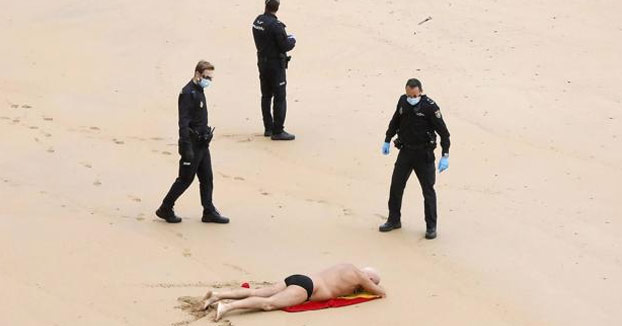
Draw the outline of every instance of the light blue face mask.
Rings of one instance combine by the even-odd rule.
[[[204,88],[207,88],[211,86],[211,81],[208,79],[203,78],[199,81],[199,85]]]
[[[414,106],[415,105],[419,103],[421,98],[422,97],[407,97],[407,101],[409,104]]]

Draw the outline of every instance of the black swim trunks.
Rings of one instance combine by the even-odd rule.
[[[301,287],[307,291],[307,295],[308,295],[307,299],[308,301],[311,297],[313,293],[314,285],[312,280],[308,276],[295,274],[297,275],[288,276],[285,280],[284,279],[286,286],[295,285]]]

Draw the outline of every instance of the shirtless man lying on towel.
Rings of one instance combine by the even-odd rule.
[[[283,281],[267,288],[255,289],[240,288],[224,292],[209,291],[204,297],[205,303],[203,310],[217,303],[215,321],[219,320],[227,313],[233,310],[244,309],[259,309],[265,311],[275,310],[297,305],[309,301],[323,301],[355,293],[359,291],[365,291],[383,297],[387,296],[384,289],[378,285],[380,281],[380,276],[373,268],[367,267],[360,269],[350,264],[339,264],[318,273],[307,276],[303,275],[293,275],[288,277]],[[229,303],[218,302],[224,299],[237,299]]]

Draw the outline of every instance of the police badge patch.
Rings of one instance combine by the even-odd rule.
[[[442,117],[440,110],[436,110],[438,111],[435,111],[435,116],[439,119],[443,118]]]
[[[399,109],[399,114],[402,115],[403,113],[403,109],[401,106]]]
[[[200,103],[200,108],[203,108],[204,106],[204,104],[202,100]]]

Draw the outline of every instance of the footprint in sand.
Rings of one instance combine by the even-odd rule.
[[[241,177],[234,177],[234,180],[241,181],[245,181],[245,179]]]
[[[30,126],[29,129],[32,129],[35,130],[40,128],[37,126]]]
[[[96,186],[101,186],[102,184],[102,182],[98,180],[97,180],[93,182],[93,185]]]
[[[49,153],[53,153],[56,151],[54,149],[50,147],[50,148],[47,149],[47,152]]]
[[[172,153],[167,151],[162,151],[161,154],[166,155],[172,155]]]
[[[92,165],[90,163],[84,162],[80,162],[80,166],[81,165],[86,168],[92,168]]]
[[[234,139],[236,142],[241,143],[252,142],[253,140],[253,138],[245,135],[231,134],[223,134],[222,137],[225,138]]]
[[[265,196],[269,196],[271,194],[267,192],[261,192],[261,195]]]
[[[90,130],[99,131],[100,131],[100,128],[95,126],[91,126],[93,127],[89,127]]]
[[[19,105],[17,104],[11,104],[10,107],[14,109],[17,108],[19,108]]]
[[[120,145],[124,144],[124,141],[120,140],[117,140],[116,138],[112,140],[114,141],[113,142],[116,144]]]
[[[52,121],[55,120],[51,117],[43,117],[43,120],[48,121]]]
[[[127,197],[130,198],[132,201],[137,202],[142,202],[142,199],[141,198],[130,195]]]
[[[184,296],[177,299],[180,303],[180,305],[174,308],[179,309],[189,314],[193,319],[176,322],[171,325],[175,326],[183,326],[188,325],[211,314],[213,319],[214,313],[209,313],[214,309],[203,310],[204,301],[204,297],[196,297]]]
[[[33,107],[32,106],[25,104],[26,105],[22,105],[21,108],[29,109]]]
[[[188,258],[192,256],[192,254],[190,250],[191,249],[184,249],[183,254],[183,256]]]

